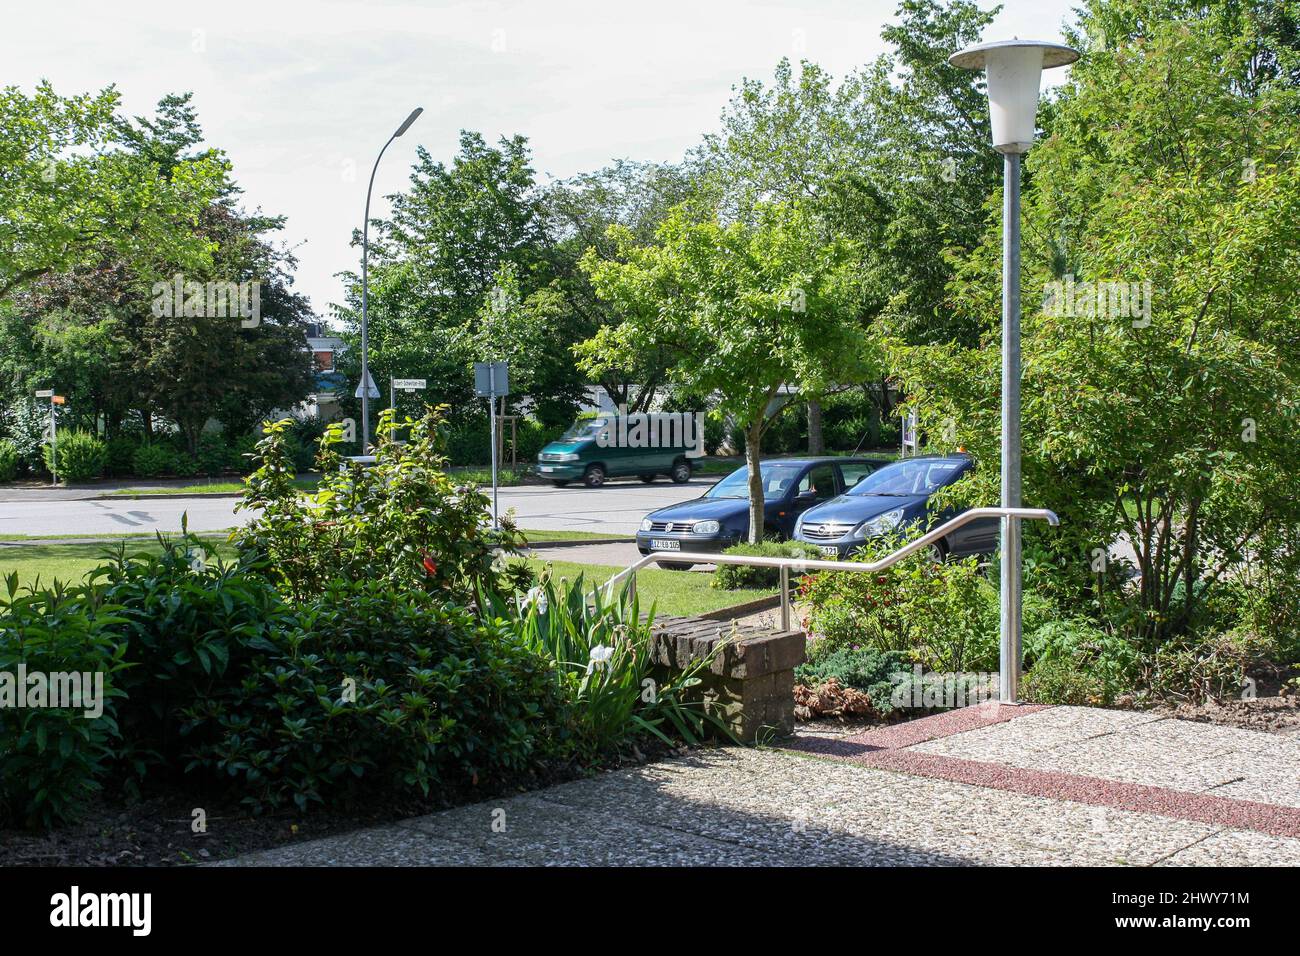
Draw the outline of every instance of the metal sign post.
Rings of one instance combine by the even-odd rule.
[[[56,396],[53,389],[43,389],[34,393],[37,398],[50,398],[50,423],[49,430],[51,446],[51,462],[52,484],[57,486],[57,432],[55,408],[57,404],[63,404],[63,396]]]
[[[394,419],[394,423],[396,423],[396,411],[395,392],[399,389],[408,393],[412,393],[416,391],[425,389],[427,385],[426,379],[390,379],[390,407],[393,411]]]
[[[496,398],[499,396],[503,398],[509,395],[508,363],[503,361],[487,363],[479,362],[474,363],[476,394],[489,399],[491,454],[492,508],[494,530],[499,529],[498,474],[498,456],[496,426]]]

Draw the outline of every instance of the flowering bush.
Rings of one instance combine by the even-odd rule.
[[[237,510],[254,510],[254,518],[233,536],[241,551],[263,556],[277,584],[296,601],[304,601],[337,581],[383,581],[396,591],[422,591],[468,601],[477,588],[514,590],[496,553],[516,553],[524,542],[507,516],[498,531],[490,528],[488,497],[472,485],[456,485],[445,473],[445,460],[438,451],[440,410],[432,409],[421,419],[400,423],[411,435],[405,443],[394,441],[396,429],[390,409],[381,415],[375,464],[369,467],[343,458],[335,448],[343,441],[341,426],[331,425],[321,439],[317,462],[322,476],[315,493],[304,493],[293,483],[296,472],[291,439],[293,423],[288,419],[266,426],[266,435],[257,445],[256,469],[246,480],[246,490]]]

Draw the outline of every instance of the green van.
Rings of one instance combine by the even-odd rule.
[[[635,476],[648,483],[663,474],[677,483],[686,483],[692,477],[692,460],[703,455],[703,416],[690,413],[658,413],[625,415],[606,413],[576,421],[560,439],[545,446],[538,455],[537,473],[560,488],[580,479],[589,488],[601,487],[608,478]]]

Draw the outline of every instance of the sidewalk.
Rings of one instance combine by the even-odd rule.
[[[655,764],[330,838],[256,853],[216,865],[981,865],[1294,865],[1300,858],[1300,746],[1294,739],[1130,712],[1077,708],[993,707],[972,708],[859,734],[811,725],[782,749],[716,748]]]
[[[114,492],[135,489],[147,494],[166,494],[177,489],[191,487],[202,484],[206,479],[199,477],[190,478],[122,479],[99,480],[69,487],[63,486],[26,484],[0,486],[0,503],[90,500],[114,495]]]

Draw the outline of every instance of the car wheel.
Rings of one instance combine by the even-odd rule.
[[[673,463],[671,474],[672,481],[679,484],[688,482],[692,475],[692,470],[689,462],[680,459]]]
[[[558,488],[562,488],[566,487],[571,483],[567,480],[552,479],[551,483]]]
[[[602,465],[590,465],[585,471],[583,481],[587,488],[596,488],[600,487],[604,484],[606,477],[606,472]]]
[[[679,563],[659,562],[658,565],[660,569],[672,571],[690,571],[694,566],[693,564]]]
[[[937,542],[928,546],[925,550],[925,554],[933,563],[940,564],[944,563],[947,557],[947,547],[941,542]]]
[[[648,475],[643,475],[639,476],[641,481],[646,484],[653,483],[656,479],[658,475],[650,474]]]

